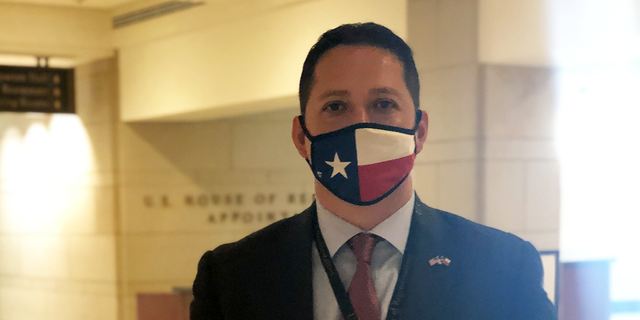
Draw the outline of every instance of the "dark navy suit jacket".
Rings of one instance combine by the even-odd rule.
[[[557,311],[542,288],[542,266],[538,253],[532,245],[511,234],[477,224],[459,216],[429,207],[416,198],[406,251],[413,250],[413,258],[406,271],[408,275],[401,305],[397,307],[398,319],[416,320],[421,319],[557,319]],[[312,253],[312,222],[316,207],[314,203],[310,208],[301,213],[273,224],[237,242],[223,245],[212,251],[206,252],[199,262],[197,275],[193,285],[194,300],[191,305],[191,320],[222,319],[228,320],[279,319],[313,320]],[[429,261],[438,255],[451,259],[449,265],[440,264],[430,265]]]

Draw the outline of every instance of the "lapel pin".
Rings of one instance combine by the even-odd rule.
[[[437,265],[435,264],[449,266],[451,260],[443,256],[437,256],[429,260],[430,267],[431,266]]]

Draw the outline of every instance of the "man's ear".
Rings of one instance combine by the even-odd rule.
[[[292,139],[295,146],[298,152],[304,159],[308,159],[307,152],[308,147],[307,144],[308,140],[307,140],[299,120],[299,117],[295,116],[293,120],[292,129]]]
[[[423,148],[425,142],[427,137],[428,127],[428,116],[426,112],[422,110],[419,111],[422,113],[422,117],[415,134],[416,140],[416,153],[420,153]]]

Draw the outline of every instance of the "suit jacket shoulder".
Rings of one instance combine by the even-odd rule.
[[[397,319],[556,319],[555,309],[541,287],[542,269],[539,257],[532,245],[511,234],[478,224],[456,215],[428,207],[417,198],[405,254],[409,263],[404,261],[400,272],[408,274],[406,288],[400,290],[402,305],[398,306]],[[313,204],[309,209],[290,218],[279,221],[234,243],[223,245],[204,254],[198,266],[198,272],[193,286],[194,300],[191,306],[191,319],[313,319],[311,247],[312,243],[311,221],[315,208]],[[445,257],[451,261],[449,265],[429,263],[433,257]]]
[[[457,238],[458,245],[466,247],[476,248],[491,249],[496,251],[509,252],[509,250],[532,250],[537,252],[532,244],[511,233],[477,223],[455,214],[444,211],[439,209],[429,208],[432,215],[438,215],[432,219],[441,221],[439,232],[450,232],[449,237]]]
[[[411,266],[411,283],[423,283],[419,286],[411,285],[407,290],[411,306],[407,305],[408,315],[407,319],[417,316],[426,319],[557,319],[555,308],[548,299],[542,287],[542,267],[538,252],[531,244],[512,234],[482,225],[451,213],[429,207],[417,200],[409,238],[408,249],[414,251],[415,261]],[[433,257],[443,257],[449,259],[449,265],[439,264],[430,265]],[[435,317],[424,317],[425,312]]]
[[[305,211],[292,217],[276,222],[236,242],[222,245],[215,249],[204,254],[199,263],[197,275],[193,285],[194,299],[191,305],[191,319],[312,319],[311,233],[311,211],[315,205]]]

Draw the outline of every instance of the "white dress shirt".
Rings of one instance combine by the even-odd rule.
[[[368,232],[384,239],[375,246],[372,258],[371,266],[372,276],[378,299],[380,303],[382,320],[386,317],[397,279],[407,241],[414,206],[415,194],[407,203],[391,216]],[[346,242],[355,235],[364,231],[326,210],[317,200],[316,203],[319,226],[334,264],[347,291],[356,268],[356,258]],[[312,251],[314,318],[318,320],[339,320],[341,314],[327,275],[322,264],[314,242]]]

